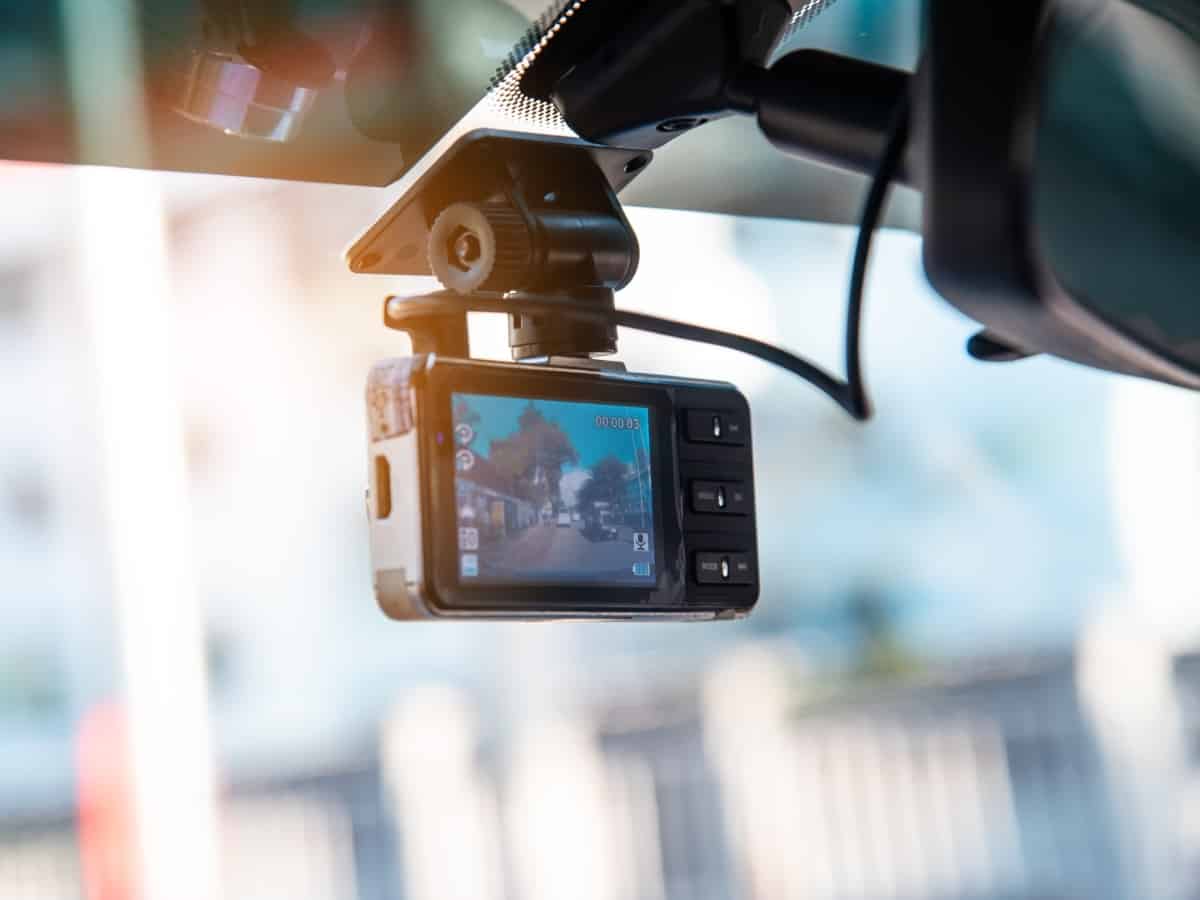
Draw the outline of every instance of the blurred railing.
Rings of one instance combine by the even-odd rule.
[[[244,784],[234,788],[223,806],[222,860],[225,870],[224,888],[226,898],[288,898],[292,900],[382,900],[402,896],[396,863],[396,838],[376,765],[365,766],[312,776]]]
[[[792,714],[755,710],[755,697],[779,694],[760,677],[734,677],[728,688],[735,702],[710,704],[703,728],[715,770],[707,770],[702,743],[675,727],[676,740],[667,743],[645,731],[621,735],[621,760],[640,755],[649,760],[660,797],[670,784],[670,809],[660,806],[658,819],[666,898],[680,900],[712,896],[763,898],[1027,898],[1125,896],[1116,860],[1111,804],[1097,747],[1079,707],[1070,660],[1032,672],[1001,673],[957,684],[929,685],[838,700]],[[669,877],[693,868],[699,855],[701,878]]]
[[[235,784],[222,807],[224,883],[227,897],[357,900],[473,896],[530,900],[559,895],[577,873],[581,896],[605,900],[684,900],[818,898],[1029,900],[1060,897],[1131,898],[1138,895],[1122,860],[1128,858],[1129,822],[1120,821],[1103,749],[1081,704],[1072,660],[801,705],[759,702],[785,696],[769,681],[779,673],[718,673],[727,683],[681,712],[641,709],[633,721],[604,709],[583,725],[587,740],[556,736],[487,753],[450,751],[440,769],[422,758],[403,757],[407,775],[388,770],[397,764],[396,747],[360,767],[289,779]],[[82,896],[74,822],[61,817],[0,824],[0,897],[55,900]],[[1174,669],[1187,734],[1200,734],[1200,661],[1184,657]],[[1180,825],[1166,817],[1158,832],[1137,826],[1138,840],[1174,842]],[[1197,891],[1196,866],[1176,872],[1179,897]],[[423,723],[409,716],[394,743]],[[1196,776],[1187,775],[1178,790],[1197,792]],[[441,746],[425,736],[425,753]]]

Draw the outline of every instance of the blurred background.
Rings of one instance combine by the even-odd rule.
[[[0,168],[0,571],[0,897],[135,897],[151,838],[163,896],[398,898],[1175,897],[1200,891],[1196,741],[1200,696],[1193,580],[1200,408],[1192,395],[1037,359],[1003,368],[969,362],[961,348],[971,329],[925,286],[915,235],[883,232],[870,272],[867,360],[880,416],[861,428],[800,382],[727,352],[626,333],[621,354],[634,370],[729,378],[747,391],[755,414],[763,597],[749,621],[702,625],[399,625],[374,608],[366,548],[363,384],[370,363],[406,352],[405,339],[378,326],[383,296],[428,283],[347,274],[337,251],[371,211],[372,189],[10,164]],[[776,340],[836,367],[851,231],[845,227],[633,208],[645,260],[625,304]],[[502,358],[505,323],[485,317],[473,324],[475,347]]]
[[[620,352],[630,369],[733,380],[754,408],[762,598],[748,621],[710,624],[395,624],[374,608],[367,555],[364,379],[372,362],[407,352],[406,339],[379,326],[385,295],[431,288],[426,280],[349,275],[340,251],[379,211],[377,188],[5,163],[0,172],[0,898],[225,898],[706,900],[710,898],[1186,898],[1200,895],[1200,635],[1193,562],[1200,515],[1200,404],[1194,395],[1038,359],[1000,367],[971,362],[962,348],[973,327],[935,297],[922,275],[918,237],[897,229],[880,234],[869,272],[866,361],[879,416],[862,428],[797,380],[725,351],[623,332]],[[837,225],[632,207],[643,263],[622,304],[780,342],[837,370],[853,229]],[[701,170],[730,197],[804,196],[806,217],[839,221],[857,207],[856,183],[778,158],[772,169]],[[847,3],[855,14],[817,20],[821,42],[909,57],[916,30],[880,26],[887,3]],[[473,348],[500,359],[507,353],[504,321],[483,316],[472,324]],[[655,164],[666,174],[700,170],[682,141]],[[720,124],[733,157],[761,139]],[[903,195],[894,214],[912,217],[916,201]]]

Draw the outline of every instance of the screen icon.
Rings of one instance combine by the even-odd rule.
[[[477,554],[471,553],[463,553],[461,556],[461,577],[473,577],[478,576],[478,558]]]
[[[645,552],[649,551],[648,532],[633,532],[633,549],[637,552]]]
[[[477,528],[473,527],[460,527],[458,532],[459,536],[459,544],[460,550],[471,551],[479,550],[479,533]]]
[[[636,562],[632,564],[632,571],[635,576],[646,577],[650,576],[650,566],[649,562],[641,561],[643,562]]]
[[[473,428],[468,423],[461,423],[455,426],[454,432],[458,445],[464,447],[470,444],[475,436]]]
[[[475,455],[468,449],[463,448],[457,451],[456,456],[456,464],[458,472],[468,472],[474,467],[475,461]]]

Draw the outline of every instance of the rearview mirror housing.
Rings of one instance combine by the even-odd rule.
[[[1151,0],[1136,5],[1116,0],[1016,0],[1003,4],[964,4],[955,0],[930,0],[926,56],[914,86],[922,164],[924,260],[930,282],[948,301],[985,327],[987,338],[972,349],[985,358],[1011,358],[1044,352],[1095,367],[1200,389],[1200,91],[1200,6]]]

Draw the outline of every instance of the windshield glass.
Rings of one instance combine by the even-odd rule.
[[[412,170],[443,133],[473,110],[528,25],[560,0],[311,0],[301,2],[204,0],[137,0],[115,5],[76,0],[31,3],[21,0],[0,0],[0,159],[96,163],[365,185],[390,185]],[[634,183],[626,201],[636,205],[842,221],[854,219],[859,180],[853,175],[783,156],[763,141],[749,117],[732,116],[707,125],[703,141],[673,141]],[[916,66],[921,0],[837,0],[792,33],[775,54],[817,47],[909,70]],[[259,76],[233,59],[244,24],[235,15],[243,6],[270,20],[277,56],[289,64],[270,100],[256,106],[240,87]],[[487,104],[482,125],[529,130],[544,124],[535,118],[515,119]],[[316,59],[324,59],[333,75],[311,88],[307,83]],[[679,174],[694,167],[731,174],[731,178],[683,179]],[[917,220],[908,203],[894,212],[892,223],[913,226]],[[296,109],[281,113],[277,93],[283,89]],[[149,104],[145,119],[132,109],[143,98]],[[213,95],[204,90],[210,79],[223,84]],[[203,29],[205,15],[223,27]]]
[[[379,326],[384,295],[431,288],[431,281],[349,276],[338,251],[375,209],[366,189],[5,165],[0,176],[0,526],[0,897],[128,897],[138,883],[153,897],[419,898],[1164,897],[1192,887],[1191,752],[1199,669],[1186,647],[1196,624],[1185,601],[1197,522],[1197,409],[1190,395],[1038,358],[1003,369],[970,362],[961,349],[972,325],[935,298],[922,274],[916,236],[881,232],[869,274],[866,359],[879,418],[862,428],[801,382],[730,352],[622,331],[619,354],[631,370],[727,379],[742,388],[753,408],[762,598],[747,621],[706,624],[417,625],[388,622],[373,604],[367,553],[364,382],[371,363],[408,352],[406,339]],[[778,341],[837,369],[852,230],[834,226],[631,208],[643,263],[622,305]],[[472,324],[473,347],[498,359],[507,353],[504,321],[485,317]]]

